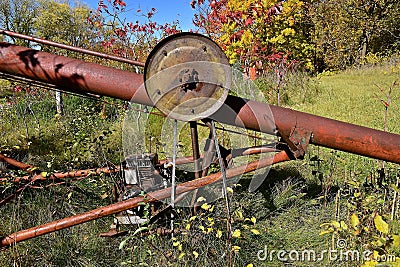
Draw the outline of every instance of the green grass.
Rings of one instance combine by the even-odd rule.
[[[380,101],[381,98],[386,101],[389,88],[393,87],[391,97],[392,103],[388,110],[388,119],[387,126],[389,132],[400,133],[400,125],[397,123],[400,116],[400,86],[393,86],[394,82],[400,83],[400,71],[392,71],[391,68],[383,67],[375,67],[356,70],[350,70],[332,75],[321,75],[314,81],[318,83],[319,94],[312,97],[312,103],[298,104],[292,106],[294,109],[322,116],[376,129],[383,130],[384,126],[384,118],[385,108]],[[382,88],[384,93],[380,92]]]
[[[251,263],[255,266],[282,266],[275,256],[273,260],[258,260],[257,253],[261,250],[296,250],[313,249],[319,252],[332,247],[332,235],[320,236],[321,224],[335,220],[347,222],[352,211],[348,203],[354,200],[347,181],[363,181],[372,174],[376,178],[376,169],[381,166],[379,161],[328,149],[309,146],[305,160],[279,164],[271,169],[259,190],[253,193],[248,192],[249,175],[242,178],[239,186],[230,197],[232,213],[232,228],[241,230],[241,237],[232,239],[232,245],[240,247],[232,259],[235,266],[245,266]],[[226,216],[224,202],[218,199],[213,212],[204,211],[191,221],[190,211],[181,209],[176,227],[184,229],[189,222],[191,226],[189,233],[176,236],[175,240],[155,235],[140,237],[131,233],[123,249],[118,249],[119,245],[126,237],[111,239],[100,238],[98,234],[109,229],[113,217],[108,217],[20,243],[15,247],[0,251],[0,266],[223,266],[227,265]],[[53,99],[43,96],[27,100],[20,96],[21,103],[13,108],[1,111],[0,151],[49,171],[101,166],[111,162],[117,163],[123,156],[121,140],[122,110],[109,107],[109,117],[101,119],[99,115],[101,108],[96,102],[68,97],[66,115],[60,118],[55,115]],[[398,67],[384,67],[365,68],[333,74],[322,74],[307,83],[302,75],[301,92],[295,92],[295,81],[288,92],[288,102],[293,109],[378,129],[383,129],[384,106],[375,96],[384,97],[379,87],[386,91],[396,80],[400,83]],[[69,216],[111,203],[111,188],[118,175],[94,177],[60,186],[53,186],[40,189],[27,189],[17,200],[0,207],[0,235],[6,235],[12,232],[57,219]],[[389,185],[394,182],[399,168],[396,164],[387,164],[388,181],[386,187],[369,189],[362,187],[363,196],[375,195],[387,199],[379,208],[368,206],[359,211],[366,223],[371,213],[378,212],[388,215],[393,192]],[[389,109],[387,126],[389,132],[400,133],[400,127],[397,122],[400,117],[400,86],[393,88],[391,105]],[[344,236],[352,247],[371,246],[370,235],[364,233],[356,242],[352,236]],[[293,262],[294,266],[345,266],[344,262]],[[153,123],[149,132],[157,132],[158,119],[152,116],[148,121]],[[189,147],[188,137],[182,134],[181,147]],[[1,194],[10,193],[9,185],[1,185]],[[212,228],[211,233],[203,233],[201,225]],[[321,159],[320,167],[309,159],[313,157]],[[398,226],[390,223],[394,234],[399,232]],[[14,170],[2,175],[21,175]],[[209,131],[201,129],[201,136],[206,137]],[[251,234],[251,229],[259,230],[259,235]],[[391,248],[390,252],[399,256],[399,251]],[[208,217],[214,219],[216,224],[210,225]],[[253,216],[256,220],[256,224],[248,222]],[[218,239],[216,235],[219,229],[223,235]],[[347,266],[358,266],[358,263],[348,263]],[[32,113],[26,107],[31,102]],[[181,251],[177,242],[182,245]],[[197,258],[193,252],[199,253]]]

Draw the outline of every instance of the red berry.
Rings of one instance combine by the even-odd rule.
[[[212,7],[210,8],[215,8],[216,4],[216,1],[211,1],[210,6]]]

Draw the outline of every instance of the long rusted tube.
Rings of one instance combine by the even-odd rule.
[[[272,133],[277,132],[281,135],[289,136],[294,129],[304,129],[311,132],[311,136],[310,143],[317,145],[391,162],[400,163],[400,135],[390,133],[331,119],[322,117],[289,109],[243,99],[233,96],[228,96],[224,107],[218,111],[212,117],[218,121],[266,133]],[[268,115],[268,110],[271,110],[273,118]]]
[[[147,203],[152,202],[170,197],[171,192],[171,188],[164,189],[149,193],[145,197],[141,196],[130,199],[107,206],[98,208],[87,212],[52,222],[42,225],[17,232],[1,239],[0,243],[0,247],[9,246],[25,240],[60,230],[100,218],[136,207],[142,203]],[[253,171],[258,168],[266,167],[279,162],[290,160],[286,152],[282,151],[274,156],[256,161],[250,163],[236,168],[228,169],[226,174],[228,179],[241,174]],[[211,175],[180,184],[176,188],[176,194],[178,195],[219,181],[222,179],[220,173],[216,173]]]
[[[144,88],[140,88],[143,84],[143,75],[137,74],[132,72],[120,70],[62,56],[58,56],[50,53],[43,52],[28,48],[13,45],[6,43],[0,43],[0,72],[27,78],[54,85],[63,90],[78,93],[90,93],[104,96],[108,96],[120,99],[129,100],[133,98],[133,101],[140,104],[152,105]]]
[[[29,169],[33,168],[33,166],[16,160],[12,158],[6,156],[2,154],[0,154],[0,161],[3,161],[15,167],[25,170],[29,171]]]
[[[223,107],[212,116],[216,121],[266,133],[289,136],[294,129],[305,129],[312,132],[310,143],[317,145],[396,163],[400,163],[400,135],[393,134],[322,117],[262,103],[248,100],[233,96],[228,96]],[[77,92],[87,92],[132,101],[139,104],[152,105],[143,85],[143,79],[142,75],[106,67],[91,63],[50,54],[22,47],[18,47],[5,43],[0,43],[0,72],[26,77],[59,86],[62,90]]]
[[[31,180],[40,181],[45,181],[58,180],[71,178],[86,177],[92,175],[98,175],[104,173],[108,174],[111,173],[119,172],[120,168],[119,167],[111,168],[106,167],[104,168],[89,169],[83,170],[71,171],[67,172],[53,173],[48,176],[44,177],[42,174],[38,174],[31,176],[26,176],[18,177],[14,178],[12,182],[14,183],[18,183],[22,181],[33,181]],[[0,182],[10,181],[9,180],[11,179],[5,178],[0,178]]]
[[[0,34],[3,34],[8,36],[26,40],[47,45],[64,49],[76,52],[90,55],[98,57],[112,60],[142,67],[146,66],[145,65],[145,63],[130,59],[106,54],[86,49],[63,44],[48,40],[31,36],[26,35],[2,29],[0,29]]]

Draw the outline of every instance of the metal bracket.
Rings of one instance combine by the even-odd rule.
[[[293,127],[291,131],[289,136],[282,135],[282,139],[287,143],[289,151],[291,156],[295,159],[303,159],[307,148],[309,144],[312,135],[311,131],[303,128]]]

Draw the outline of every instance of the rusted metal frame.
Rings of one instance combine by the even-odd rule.
[[[295,126],[287,137],[284,133],[281,138],[286,142],[287,146],[287,152],[289,152],[293,159],[303,159],[305,155],[307,147],[309,144],[311,137],[312,133],[310,130],[296,127]]]
[[[33,166],[16,160],[12,158],[6,156],[2,154],[0,154],[0,160],[20,169],[22,169],[30,173],[32,171],[30,170],[34,168]]]
[[[112,168],[108,167],[102,168],[91,169],[72,171],[67,172],[53,173],[46,177],[39,173],[32,176],[28,176],[18,177],[14,178],[12,182],[14,183],[18,183],[22,181],[33,181],[31,180],[40,181],[61,180],[61,179],[76,178],[85,177],[93,175],[98,175],[104,173],[108,174],[111,173],[119,172],[120,171],[120,167],[119,166]],[[11,180],[8,178],[0,178],[0,182],[5,182]]]
[[[193,121],[188,123],[190,124],[190,127],[191,134],[192,148],[194,165],[194,170],[195,178],[199,178],[201,177],[200,164],[200,154],[198,138],[197,122]]]
[[[400,163],[400,135],[389,133],[318,116],[241,98],[233,96],[228,96],[222,108],[210,117],[216,121],[265,133],[283,136],[290,136],[292,129],[297,128],[306,129],[311,132],[309,143],[395,163]],[[0,72],[21,76],[56,85],[65,91],[81,93],[90,93],[112,97],[125,100],[131,100],[136,103],[153,106],[143,85],[143,76],[138,74],[106,67],[96,64],[54,55],[22,47],[18,47],[5,43],[0,43]],[[272,117],[267,111],[271,110]]]
[[[254,147],[240,148],[236,149],[232,149],[232,158],[242,156],[258,154],[262,153],[266,153],[279,152],[284,149],[279,149],[268,146],[256,146]],[[180,165],[192,163],[194,162],[194,160],[193,156],[187,156],[185,157],[180,157],[176,159],[176,165]],[[166,163],[170,161],[168,160],[160,160],[159,163],[161,165]],[[202,160],[204,155],[200,155],[200,160]]]
[[[238,131],[233,130],[224,128],[222,127],[215,126],[216,130],[221,130],[226,132],[240,135],[248,137],[255,139],[267,141],[272,141],[272,139],[268,139],[255,135]],[[198,123],[198,126],[207,127],[209,127],[204,123]]]
[[[0,34],[3,34],[8,36],[26,40],[55,47],[61,48],[67,50],[98,57],[112,60],[137,66],[144,67],[145,63],[138,61],[111,55],[86,49],[59,43],[52,41],[26,35],[2,29],[0,29]]]
[[[4,205],[16,197],[24,190],[28,187],[34,188],[33,183],[41,181],[53,181],[65,179],[70,178],[74,178],[75,181],[77,181],[90,176],[94,175],[98,175],[102,173],[110,173],[119,172],[119,166],[114,169],[108,168],[103,168],[84,170],[62,173],[52,173],[49,177],[45,177],[41,174],[36,174],[33,176],[28,176],[18,177],[14,178],[13,183],[18,183],[22,181],[26,181],[29,182],[17,190],[0,201],[0,206]],[[8,178],[0,178],[0,183],[5,182],[11,180]],[[62,182],[57,185],[65,184],[65,182]]]
[[[60,230],[113,214],[134,208],[142,204],[161,200],[170,197],[171,192],[171,188],[166,188],[161,190],[155,191],[143,196],[136,197],[128,200],[112,204],[108,206],[102,207],[80,214],[55,221],[49,223],[24,230],[8,235],[0,240],[0,247],[10,246],[19,242],[39,236]],[[291,160],[284,150],[273,156],[249,163],[249,164],[230,169],[227,170],[227,178],[231,178],[239,175],[253,171],[257,169],[269,166],[273,164],[289,160]],[[176,190],[177,195],[220,181],[222,180],[221,173],[216,173],[204,177],[177,185]]]

